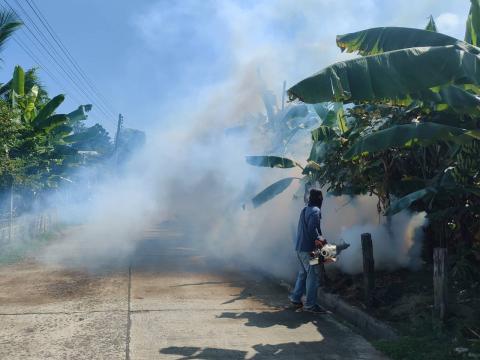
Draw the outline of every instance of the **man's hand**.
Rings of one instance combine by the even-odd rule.
[[[319,246],[317,247],[324,246],[326,243],[326,241],[324,237],[322,236],[320,236],[318,240],[317,238],[315,241],[315,246]]]

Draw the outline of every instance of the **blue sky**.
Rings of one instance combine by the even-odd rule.
[[[128,1],[68,0],[34,0],[77,61],[117,111],[125,115],[126,126],[148,130],[169,123],[182,122],[182,114],[193,112],[212,97],[225,83],[234,84],[233,88],[252,92],[252,97],[258,96],[254,87],[249,88],[249,73],[261,74],[267,87],[279,90],[284,79],[290,85],[334,61],[346,58],[335,46],[335,35],[370,27],[393,25],[397,26],[424,27],[430,14],[436,19],[439,30],[450,35],[463,38],[465,21],[469,6],[469,0],[418,0],[414,2],[403,0],[276,0],[243,1],[227,0],[144,0]],[[19,64],[25,68],[37,65],[11,40],[1,55],[0,81],[5,82],[10,78],[14,65]],[[77,107],[71,85],[59,86],[40,70],[41,77],[50,94],[67,93],[67,98],[63,110],[68,111]],[[97,111],[91,114],[89,122],[99,122],[112,132],[116,118],[107,118]],[[49,68],[61,77],[61,72],[43,55],[39,55]],[[223,93],[221,102],[236,98],[237,94],[233,92],[227,96]],[[17,7],[15,0],[7,0],[12,6]],[[76,94],[83,103],[90,102]],[[26,29],[19,36],[25,38]],[[18,0],[25,6],[25,0]]]

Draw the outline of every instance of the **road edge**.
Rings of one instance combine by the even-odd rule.
[[[329,293],[320,288],[319,287],[317,301],[322,306],[350,324],[362,335],[368,338],[378,340],[395,340],[399,338],[399,336],[395,330],[387,324],[377,319],[358,308],[351,305],[341,299],[339,295]],[[292,286],[287,282],[281,279],[280,280],[280,285],[287,289],[290,293]]]

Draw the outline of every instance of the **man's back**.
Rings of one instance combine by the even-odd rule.
[[[316,206],[306,206],[301,212],[298,224],[295,248],[296,251],[309,252],[314,250],[315,246],[315,239],[321,235],[320,224],[321,215],[320,208]]]

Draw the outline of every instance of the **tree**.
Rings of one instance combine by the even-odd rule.
[[[22,24],[22,23],[15,14],[11,11],[0,11],[0,52],[4,46],[7,41],[12,35]]]
[[[27,77],[23,69],[17,65],[12,78],[3,92],[3,110],[6,129],[13,129],[12,136],[15,141],[5,136],[5,156],[11,165],[9,171],[2,172],[3,178],[2,183],[10,182],[32,193],[36,193],[40,190],[56,187],[66,178],[73,167],[79,166],[81,159],[75,146],[81,141],[87,141],[97,133],[98,128],[88,128],[81,134],[73,134],[73,124],[86,119],[85,109],[91,109],[90,105],[81,106],[77,111],[68,114],[55,114],[56,110],[64,100],[64,95],[57,95],[50,100],[45,92],[43,96],[39,98],[39,87],[36,83],[36,78],[30,76],[30,82],[26,81]]]

